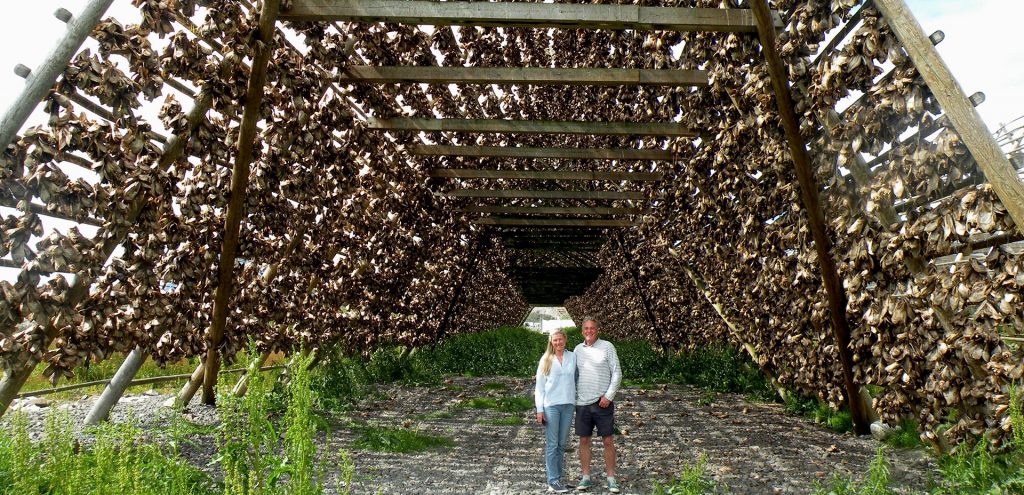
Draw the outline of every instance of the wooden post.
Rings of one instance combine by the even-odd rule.
[[[232,394],[236,397],[243,397],[247,391],[248,383],[249,379],[254,373],[258,373],[263,364],[269,359],[270,353],[266,352],[251,362],[246,372],[239,379],[232,391]]]
[[[667,351],[668,347],[665,341],[661,327],[658,323],[646,294],[641,285],[639,277],[639,269],[631,253],[626,247],[622,237],[621,233],[617,233],[616,238],[620,249],[629,264],[631,275],[639,297],[645,310],[648,321],[652,326],[662,351]]]
[[[255,53],[248,82],[242,119],[237,145],[236,159],[232,170],[230,199],[226,214],[224,238],[221,248],[218,273],[218,283],[215,295],[212,321],[207,337],[207,352],[202,402],[213,405],[215,401],[215,390],[220,363],[219,346],[223,336],[230,300],[234,287],[233,273],[238,245],[240,225],[244,213],[250,166],[253,156],[253,148],[270,58],[273,52],[273,38],[280,0],[264,0],[260,13],[259,28],[259,41],[254,48]]]
[[[162,150],[158,165],[161,170],[165,170],[180,157],[191,133],[202,120],[212,104],[212,92],[204,87],[187,117],[188,126],[186,131],[171,137]],[[5,412],[27,379],[38,362],[33,355],[29,354],[24,356],[7,371],[0,383],[0,416]],[[108,233],[101,229],[94,238],[104,239],[99,256],[106,262],[115,250],[123,241],[151,198],[146,194],[140,194],[133,201],[125,222],[117,226],[113,231]],[[93,279],[84,273],[79,273],[68,290],[64,303],[73,308],[83,301],[88,294],[88,289]],[[45,330],[45,346],[48,346],[57,333],[57,329],[51,326]],[[221,68],[226,68],[229,62],[225,61]]]
[[[1016,170],[998,144],[963,90],[903,0],[876,0],[874,4],[884,17],[895,35],[903,45],[918,71],[976,161],[990,184],[1019,230],[1024,233],[1024,185],[1018,177]]]
[[[58,77],[67,67],[72,58],[92,31],[114,0],[92,0],[83,10],[79,16],[65,20],[66,14],[60,16],[67,24],[67,33],[37,69],[28,75],[25,87],[0,120],[0,150],[5,149],[13,140],[30,115],[54,85]],[[10,11],[7,15],[14,15]]]
[[[204,365],[201,361],[189,379],[176,396],[171,402],[170,407],[176,410],[182,409],[188,405],[203,383],[204,375]]]
[[[127,356],[89,412],[84,422],[85,425],[94,425],[107,420],[111,410],[124,394],[134,377],[147,359],[149,355],[136,346]]]
[[[813,175],[805,143],[800,133],[798,121],[789,90],[789,79],[775,45],[775,32],[766,0],[751,0],[749,4],[757,22],[759,36],[774,90],[781,120],[789,147],[820,266],[822,278],[828,297],[831,320],[843,373],[845,398],[850,410],[855,432],[862,435],[869,434],[870,421],[861,401],[860,391],[853,378],[853,362],[850,350],[850,330],[846,315],[846,295],[840,281],[831,253],[831,243],[827,233],[823,212],[819,200],[818,188]]]

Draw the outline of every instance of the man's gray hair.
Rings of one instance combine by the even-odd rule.
[[[592,316],[586,315],[588,316],[584,316],[581,322],[581,325],[586,323],[588,321],[593,321],[597,326],[598,322],[597,319]]]

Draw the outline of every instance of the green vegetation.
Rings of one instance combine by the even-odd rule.
[[[918,431],[918,422],[912,419],[905,419],[900,424],[884,441],[888,445],[894,448],[901,449],[915,448],[922,445]]]
[[[485,419],[480,421],[481,423],[486,424],[508,426],[517,426],[525,424],[525,419],[521,416],[507,416],[502,418],[494,419]]]
[[[503,391],[507,389],[506,385],[502,383],[493,382],[489,382],[481,386],[482,390],[489,391]]]
[[[812,419],[816,422],[838,433],[844,433],[852,430],[852,418],[848,409],[844,408],[837,411],[827,405],[812,398],[802,397],[795,393],[791,393],[786,396],[785,411],[790,414],[804,416]]]
[[[869,465],[867,473],[861,481],[856,481],[851,478],[846,478],[834,476],[827,486],[817,485],[812,493],[816,495],[890,495],[894,493],[889,487],[890,481],[890,466],[885,457],[883,448],[879,447],[875,457]]]
[[[707,477],[706,466],[706,456],[702,454],[696,464],[693,465],[687,464],[683,466],[678,477],[673,480],[667,485],[664,486],[659,483],[655,483],[652,491],[652,495],[702,495],[712,493],[716,493],[718,489],[715,483]]]
[[[40,442],[32,442],[29,437],[27,420],[23,414],[15,413],[10,419],[10,426],[0,432],[0,494],[28,495],[56,493],[110,495],[178,495],[215,493],[217,487],[206,474],[186,463],[179,455],[172,441],[170,448],[138,443],[142,432],[132,424],[103,425],[93,430],[95,439],[89,449],[81,449],[76,440],[72,423],[67,413],[53,412],[48,416],[43,437]]]
[[[449,438],[441,436],[436,436],[409,429],[368,425],[357,427],[359,433],[353,444],[353,448],[376,451],[401,453],[416,452],[433,448],[453,446],[454,442]]]

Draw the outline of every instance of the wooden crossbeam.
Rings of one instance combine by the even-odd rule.
[[[506,206],[476,205],[462,208],[464,213],[517,214],[558,215],[626,215],[644,214],[649,212],[647,208],[625,207],[528,207]]]
[[[546,190],[504,190],[482,189],[456,189],[441,194],[451,197],[496,198],[518,198],[541,199],[590,199],[613,200],[639,200],[644,199],[644,193],[639,191],[568,191]]]
[[[605,68],[485,67],[382,66],[349,66],[339,75],[340,81],[368,83],[420,83],[443,84],[513,84],[536,85],[592,85],[605,86],[628,85],[664,86],[708,86],[708,74],[701,70],[665,70]]]
[[[743,32],[756,32],[756,23],[748,9],[646,7],[631,5],[603,5],[556,3],[448,2],[391,0],[293,0],[289,8],[282,13],[281,19],[292,21],[336,21],[369,23],[378,22],[441,26],[456,25],[536,27],[582,29],[700,31]],[[782,27],[776,15],[776,26]]]
[[[535,158],[547,158],[609,160],[629,161],[636,160],[646,160],[669,161],[674,160],[674,153],[668,150],[654,149],[621,149],[587,148],[527,147],[478,146],[424,145],[413,145],[408,148],[409,154],[425,156],[457,156],[480,157]]]
[[[519,218],[497,217],[483,217],[475,220],[474,223],[481,225],[517,225],[541,227],[633,227],[641,225],[639,221],[610,219],[590,219],[568,218]]]
[[[550,180],[587,180],[610,181],[658,181],[663,178],[663,174],[659,172],[629,172],[607,171],[574,171],[552,170],[500,170],[435,168],[429,171],[430,177],[447,178],[460,178],[469,179],[473,178],[496,179],[527,179]]]
[[[698,133],[680,124],[655,122],[648,123],[628,122],[545,121],[537,120],[475,119],[437,119],[415,118],[396,118],[384,119],[368,117],[366,121],[367,128],[377,130],[392,130],[440,132],[489,133],[554,134],[579,134],[592,135],[697,137]]]

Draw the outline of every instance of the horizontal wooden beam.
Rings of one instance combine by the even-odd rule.
[[[698,133],[681,124],[656,122],[647,123],[633,122],[544,121],[538,120],[466,119],[391,118],[386,119],[368,117],[366,121],[367,128],[377,130],[440,132],[486,133],[553,134],[644,136],[699,137]]]
[[[630,220],[602,219],[589,219],[567,218],[556,219],[550,218],[518,218],[496,217],[484,217],[474,220],[474,223],[481,225],[518,225],[544,227],[632,227],[639,226],[641,222]]]
[[[340,73],[340,80],[347,82],[376,83],[483,84],[562,85],[591,85],[606,86],[629,85],[664,86],[708,86],[708,76],[705,70],[667,70],[604,68],[485,67],[386,66],[349,66]]]
[[[613,200],[642,200],[645,196],[643,192],[637,191],[573,191],[551,190],[503,190],[481,189],[456,189],[441,194],[451,197],[496,198],[518,198],[541,199],[590,199]]]
[[[280,16],[281,21],[335,21],[368,23],[379,22],[442,26],[454,25],[542,27],[577,29],[708,31],[753,33],[757,30],[754,18],[748,9],[645,7],[634,5],[604,5],[557,3],[460,2],[409,1],[403,0],[293,0]]]
[[[411,155],[432,156],[504,157],[511,158],[551,158],[592,160],[617,160],[622,161],[645,160],[670,161],[674,159],[674,153],[668,150],[654,149],[618,149],[596,148],[520,147],[485,146],[418,145],[414,145],[407,148]]]
[[[468,213],[513,214],[561,215],[632,215],[648,213],[649,209],[632,207],[527,207],[505,206],[476,205],[463,208],[462,211]]]
[[[526,179],[549,180],[587,180],[610,181],[658,181],[663,178],[663,174],[659,172],[636,172],[602,171],[535,170],[496,170],[474,169],[448,169],[436,168],[429,171],[430,177],[449,178],[459,178],[470,179],[474,178],[495,179]]]

